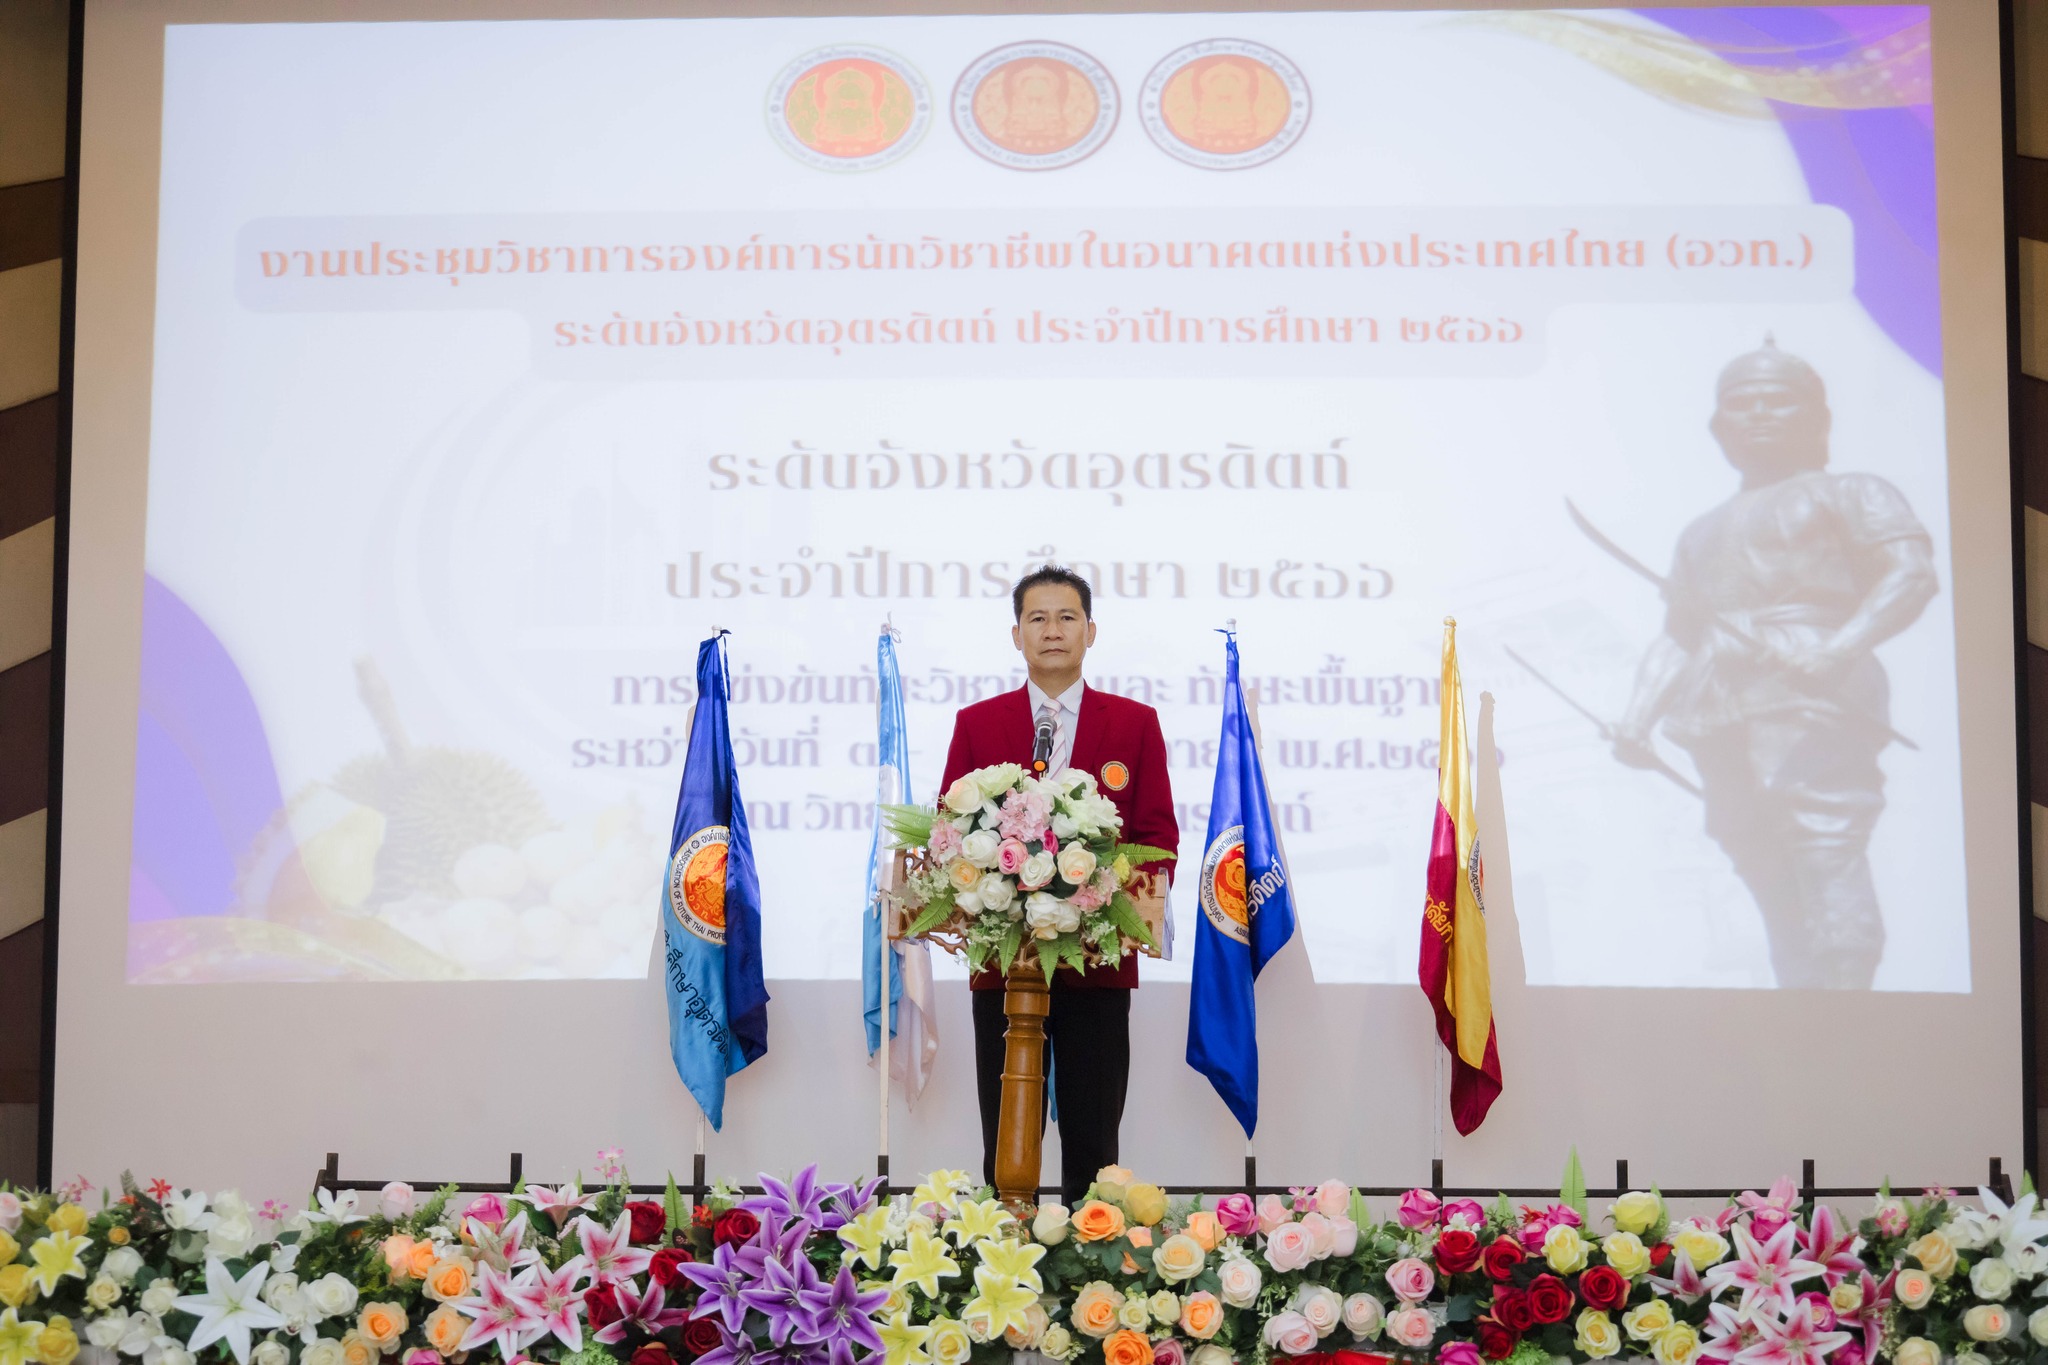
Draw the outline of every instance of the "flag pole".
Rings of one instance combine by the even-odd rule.
[[[892,1052],[890,997],[892,957],[886,901],[878,897],[875,910],[878,920],[878,939],[880,947],[878,1043],[875,1058],[878,1075],[878,1173],[886,1185],[889,1161],[890,1079]]]

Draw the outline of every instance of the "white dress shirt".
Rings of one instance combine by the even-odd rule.
[[[1083,681],[1078,680],[1057,698],[1047,694],[1034,682],[1027,682],[1034,732],[1042,709],[1049,703],[1055,707],[1055,730],[1047,775],[1057,774],[1069,766],[1073,749],[1073,739],[1084,687]]]

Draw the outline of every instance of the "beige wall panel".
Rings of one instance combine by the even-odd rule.
[[[55,260],[0,272],[0,407],[8,407],[55,392],[58,384],[62,262]]]
[[[47,811],[37,811],[0,826],[0,938],[5,938],[42,919],[44,914],[45,866]],[[2041,812],[2036,807],[2037,831],[2040,827]]]
[[[64,155],[69,7],[65,0],[5,0],[0,5],[0,186],[60,177],[65,173]]]
[[[0,671],[44,653],[51,649],[51,634],[55,521],[54,517],[0,540]]]

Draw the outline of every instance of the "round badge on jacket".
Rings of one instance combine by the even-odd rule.
[[[1103,766],[1101,773],[1103,785],[1112,791],[1121,791],[1127,786],[1130,779],[1130,772],[1127,765],[1119,761],[1110,761]]]

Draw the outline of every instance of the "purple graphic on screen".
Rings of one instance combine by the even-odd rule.
[[[1842,208],[1854,224],[1856,295],[1882,329],[1921,365],[1937,376],[1942,373],[1932,106],[1923,96],[1931,89],[1931,52],[1925,43],[1926,7],[1645,9],[1636,12],[1706,47],[1736,67],[1763,75],[1809,77],[1817,87],[1840,92],[1840,98],[1821,103],[1768,100],[1796,153],[1814,201]]]
[[[240,672],[224,646],[193,610],[157,578],[145,577],[130,913],[132,922],[224,914],[235,904],[238,862],[260,831],[281,814],[283,802],[261,717]]]

